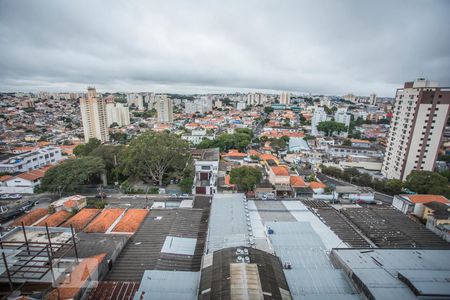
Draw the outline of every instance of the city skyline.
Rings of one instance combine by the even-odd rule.
[[[95,2],[60,3],[53,1],[28,2],[24,1],[5,2],[0,2],[0,37],[1,41],[0,91],[81,91],[94,82],[99,91],[159,91],[165,93],[188,93],[247,92],[270,91],[277,94],[282,91],[331,95],[357,94],[367,96],[372,93],[382,96],[394,97],[396,90],[404,81],[422,77],[430,78],[446,86],[450,83],[450,76],[447,71],[450,67],[448,29],[448,14],[450,3],[446,1],[421,2],[411,0],[406,8],[400,1],[364,4],[354,1],[338,4],[327,1],[312,4],[303,2],[276,3],[236,2],[212,5],[201,1],[190,5],[180,2],[170,4],[137,2],[122,4]],[[422,22],[410,22],[418,18]]]

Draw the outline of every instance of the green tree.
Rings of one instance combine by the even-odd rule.
[[[246,166],[244,166],[237,168],[233,168],[230,173],[230,183],[236,184],[240,190],[247,191],[253,190],[256,184],[260,182],[262,178],[261,172],[255,168]]]
[[[182,193],[191,193],[193,184],[193,179],[191,178],[184,178],[180,181],[179,186],[181,188]]]
[[[276,151],[278,151],[286,149],[287,145],[286,141],[282,138],[278,138],[280,139],[273,139],[275,140],[271,141],[270,146],[271,147]]]
[[[405,187],[419,194],[423,194],[436,193],[443,194],[448,192],[448,182],[447,178],[443,176],[438,173],[430,171],[425,171],[413,170],[407,177],[405,183]]]
[[[89,155],[92,151],[101,145],[101,141],[95,138],[90,138],[87,144],[81,144],[75,147],[73,151],[74,155],[78,157],[81,156],[85,156]]]
[[[122,172],[126,175],[145,180],[152,180],[158,182],[159,186],[163,184],[163,179],[166,174],[171,171],[182,171],[190,165],[191,158],[188,143],[175,134],[165,132],[159,133],[150,131],[142,134],[131,141],[129,146],[123,152],[120,163]]]
[[[267,105],[264,109],[264,112],[267,114],[269,114],[273,112],[274,110],[272,107],[268,106]]]
[[[68,159],[61,163],[49,169],[45,174],[41,181],[40,189],[44,191],[54,192],[58,192],[60,195],[65,192],[73,192],[81,185],[89,183],[93,183],[99,180],[101,174],[105,173],[105,166],[101,158],[89,156],[73,159]]]
[[[403,188],[403,183],[401,180],[395,179],[389,179],[384,182],[384,189],[386,192],[387,193],[391,195],[396,195],[401,193]]]
[[[218,137],[214,140],[204,140],[196,146],[198,149],[215,148],[220,148],[220,151],[227,151],[231,149],[245,150],[251,142],[252,138],[252,134],[251,130],[247,129],[236,129],[236,132],[233,134],[223,134]]]
[[[318,130],[324,132],[326,136],[330,136],[334,134],[335,132],[339,134],[347,129],[345,125],[345,124],[333,121],[323,121],[325,122],[320,122],[317,127]]]
[[[352,146],[352,144],[351,140],[347,139],[343,141],[342,145],[345,146]]]

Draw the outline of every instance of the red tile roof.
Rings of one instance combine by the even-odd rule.
[[[78,232],[83,230],[101,211],[100,209],[84,208],[74,216],[61,225],[61,227],[70,227],[71,224],[77,233]]]
[[[295,176],[290,176],[290,182],[291,186],[296,187],[305,187],[307,186],[305,182],[302,177],[301,177],[297,175],[293,175]]]
[[[273,166],[275,167],[271,167],[271,168],[273,172],[276,176],[289,176],[289,173],[286,167],[280,166]]]
[[[412,202],[417,204],[418,203],[422,203],[437,202],[445,204],[450,204],[450,202],[446,197],[439,195],[417,194],[419,195],[403,195],[406,196]]]
[[[88,233],[102,233],[106,232],[109,228],[124,211],[126,209],[118,208],[107,208],[109,209],[104,209],[95,219],[95,220],[88,225],[85,229],[84,231]]]
[[[129,208],[123,217],[114,228],[112,231],[115,232],[123,232],[134,233],[139,228],[141,224],[144,220],[149,212],[147,209],[130,209]]]
[[[44,208],[36,208],[30,212],[15,221],[12,225],[13,226],[21,226],[22,222],[23,222],[25,226],[29,226],[31,225],[48,214],[48,210]]]
[[[45,226],[47,223],[47,226],[52,227],[58,226],[60,225],[68,219],[71,215],[72,214],[64,210],[61,210],[49,216],[37,224],[35,225],[38,226]]]
[[[309,183],[309,187],[313,189],[325,188],[327,186],[323,183],[314,181]]]

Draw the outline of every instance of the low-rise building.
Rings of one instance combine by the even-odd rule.
[[[212,148],[208,149],[201,149],[193,150],[192,155],[195,161],[195,174],[193,190],[193,194],[202,194],[211,195],[217,192],[217,184],[219,168],[219,148]]]
[[[32,152],[24,153],[18,155],[7,159],[0,162],[0,172],[5,172],[13,174],[15,173],[31,171],[32,170],[38,169],[50,164],[54,164],[62,159],[61,149],[58,147],[49,146]]]
[[[423,195],[425,194],[418,195],[414,195],[403,194],[394,196],[392,206],[399,210],[405,214],[412,213],[419,217],[423,217],[425,209],[424,204],[432,202],[437,202],[445,204],[450,204],[449,200],[443,196],[439,195]]]

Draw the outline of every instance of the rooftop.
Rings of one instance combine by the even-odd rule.
[[[192,155],[194,158],[195,159],[201,161],[219,161],[220,155],[219,148],[211,148],[207,149],[196,149],[192,150]]]
[[[450,201],[445,197],[441,195],[428,195],[424,194],[410,195],[406,194],[404,195],[400,195],[410,200],[411,202],[416,204],[419,203],[437,202],[446,204],[450,204]]]
[[[450,286],[448,279],[450,276],[450,252],[445,250],[389,249],[333,249],[332,254],[333,260],[349,274],[355,283],[364,293],[366,297],[374,299],[436,299],[450,298]]]
[[[65,227],[70,227],[71,224],[76,232],[82,231],[101,211],[101,209],[85,208],[84,208],[60,226]]]
[[[167,299],[192,300],[197,299],[197,289],[199,278],[199,272],[179,271],[146,270],[143,275],[139,288],[134,298],[135,300],[154,299],[159,299],[163,300]]]
[[[248,227],[245,207],[247,206],[244,194],[235,193],[233,194],[215,194],[212,200],[211,210],[208,230],[207,251],[211,252],[229,247],[242,246],[250,246],[250,237],[248,231],[252,229]]]
[[[161,270],[199,271],[204,244],[207,225],[207,215],[206,210],[196,209],[184,209],[155,209],[151,211],[135,234],[131,237],[115,263],[112,270],[108,275],[108,280],[117,281],[137,281],[141,280],[145,270],[152,270],[156,269]],[[162,252],[163,247],[168,237],[196,239],[195,248],[194,253],[190,252],[188,254],[181,249],[186,249],[183,245],[185,240],[179,239],[183,242],[180,247],[176,247],[174,251]],[[190,243],[188,249],[192,249]]]

